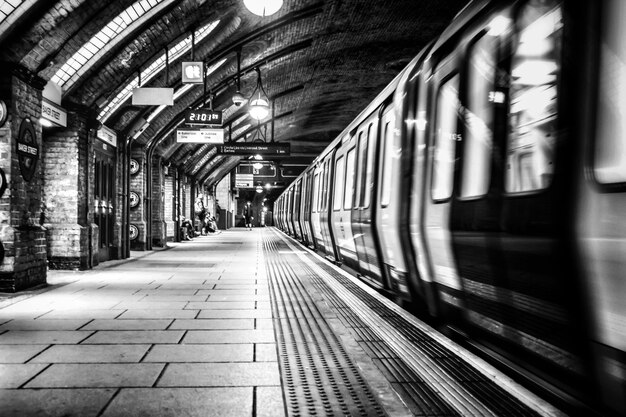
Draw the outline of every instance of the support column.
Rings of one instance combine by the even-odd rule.
[[[164,214],[166,233],[166,241],[176,241],[176,224],[177,226],[176,217],[176,191],[174,169],[167,168],[167,175],[164,176]]]
[[[88,132],[88,115],[70,111],[68,115],[68,127],[44,132],[44,143],[42,156],[44,217],[44,225],[46,233],[48,261],[50,269],[87,269],[98,263],[97,248],[93,241],[98,239],[97,226],[90,221],[90,180],[94,178],[89,171],[89,144],[93,139]]]
[[[46,283],[47,270],[45,232],[40,225],[42,210],[42,186],[41,163],[42,136],[40,123],[42,92],[45,81],[24,69],[7,63],[0,63],[3,68],[0,78],[0,99],[4,101],[7,108],[8,118],[0,128],[0,168],[2,172],[0,177],[0,224],[0,291],[13,292]]]
[[[132,150],[131,155],[130,180],[130,230],[130,246],[131,250],[145,251],[147,249],[146,234],[147,223],[145,217],[145,207],[146,199],[144,186],[146,169],[145,153],[141,150]]]
[[[165,211],[164,209],[166,197],[165,190],[165,177],[160,158],[152,162],[152,194],[151,198],[152,210],[151,208],[152,217],[151,221],[152,227],[152,245],[159,247],[165,247],[167,241],[166,232]]]

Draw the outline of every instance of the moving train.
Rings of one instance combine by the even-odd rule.
[[[547,389],[554,398],[579,410],[586,405],[607,415],[626,415],[626,25],[626,0],[527,0],[523,1],[473,1],[455,17],[447,29],[418,55],[274,202],[275,225],[335,263],[345,266],[373,287],[410,302],[413,307],[526,380]]]

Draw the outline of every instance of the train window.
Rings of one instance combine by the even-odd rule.
[[[489,36],[482,36],[472,47],[469,58],[467,107],[464,112],[465,133],[464,154],[462,165],[462,180],[460,190],[460,197],[465,198],[479,197],[487,193],[489,185],[491,162],[491,152],[493,144],[493,106],[494,96],[489,93],[495,94],[495,78],[497,37]]]
[[[363,207],[363,198],[365,183],[365,178],[364,174],[366,169],[367,143],[367,137],[365,136],[363,131],[360,131],[358,135],[357,145],[358,147],[358,158],[356,187],[355,207]]]
[[[396,159],[394,153],[393,118],[385,121],[384,128],[383,158],[382,175],[382,187],[381,206],[384,207],[388,206],[391,200],[392,181],[393,171],[393,167]]]
[[[355,170],[355,148],[353,148],[348,151],[346,158],[345,190],[344,191],[344,209],[352,209],[352,201],[354,184]]]
[[[624,82],[624,68],[626,60],[626,29],[623,22],[623,18],[626,14],[626,3],[622,0],[609,0],[604,8],[602,19],[601,41],[599,75],[599,87],[596,129],[596,142],[594,168],[596,180],[604,184],[626,183],[626,120],[624,116],[626,109]]]
[[[339,210],[341,207],[341,203],[342,199],[344,180],[343,182],[344,172],[344,167],[345,161],[343,156],[342,156],[336,160],[335,171],[334,176],[335,180],[334,185],[333,206],[333,210]]]
[[[364,183],[363,197],[362,199],[361,206],[365,208],[369,207],[371,199],[373,184],[373,172],[374,160],[373,162],[375,146],[372,134],[373,128],[373,122],[368,127],[367,138],[366,142],[368,146],[367,154],[366,171]]]
[[[453,177],[455,158],[456,142],[461,139],[458,130],[458,120],[457,113],[460,107],[458,95],[459,85],[459,75],[455,75],[444,83],[439,90],[437,98],[437,109],[435,129],[433,166],[432,195],[433,200],[438,201],[445,200],[451,197],[453,188]]]
[[[507,147],[506,182],[506,191],[512,193],[534,191],[547,188],[551,183],[554,170],[554,157],[556,133],[557,89],[557,79],[560,63],[558,59],[562,24],[562,12],[558,1],[530,1],[520,12],[517,23],[519,31],[512,58],[511,83],[510,88],[509,131]]]
[[[324,164],[323,174],[322,181],[322,205],[321,209],[325,212],[328,208],[328,195],[329,189],[328,182],[329,160],[326,160]]]
[[[320,191],[320,178],[319,174],[315,174],[315,177],[313,177],[313,204],[312,211],[317,212],[319,211],[319,197],[318,195]]]

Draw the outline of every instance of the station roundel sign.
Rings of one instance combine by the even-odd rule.
[[[8,117],[8,112],[7,107],[4,101],[2,100],[0,100],[0,127],[2,127],[6,121]]]
[[[133,159],[131,159],[130,162],[130,174],[136,174],[139,170],[139,163],[137,160]]]
[[[133,208],[138,206],[139,204],[139,195],[135,192],[131,191],[130,194],[130,207]]]
[[[17,152],[19,165],[21,174],[25,181],[29,182],[34,175],[39,157],[39,147],[37,143],[36,133],[33,125],[29,118],[24,118],[21,123],[17,140]]]
[[[7,182],[5,173],[3,169],[1,167],[0,169],[0,197],[2,197],[7,188]]]
[[[139,234],[139,230],[137,226],[133,224],[131,224],[129,228],[129,234],[130,240],[135,240],[138,238]]]

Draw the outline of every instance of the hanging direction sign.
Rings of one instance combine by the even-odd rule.
[[[177,143],[193,143],[216,144],[223,144],[224,140],[224,133],[223,129],[176,129],[177,139]]]
[[[217,147],[218,154],[231,155],[283,155],[285,156],[290,155],[290,143],[243,143],[229,143]]]
[[[187,110],[185,118],[185,123],[189,124],[212,125],[222,125],[222,111],[213,111],[209,109],[203,108],[202,109],[190,110],[192,109]]]
[[[253,188],[254,180],[253,174],[243,174],[237,173],[235,179],[235,186],[238,188]]]

